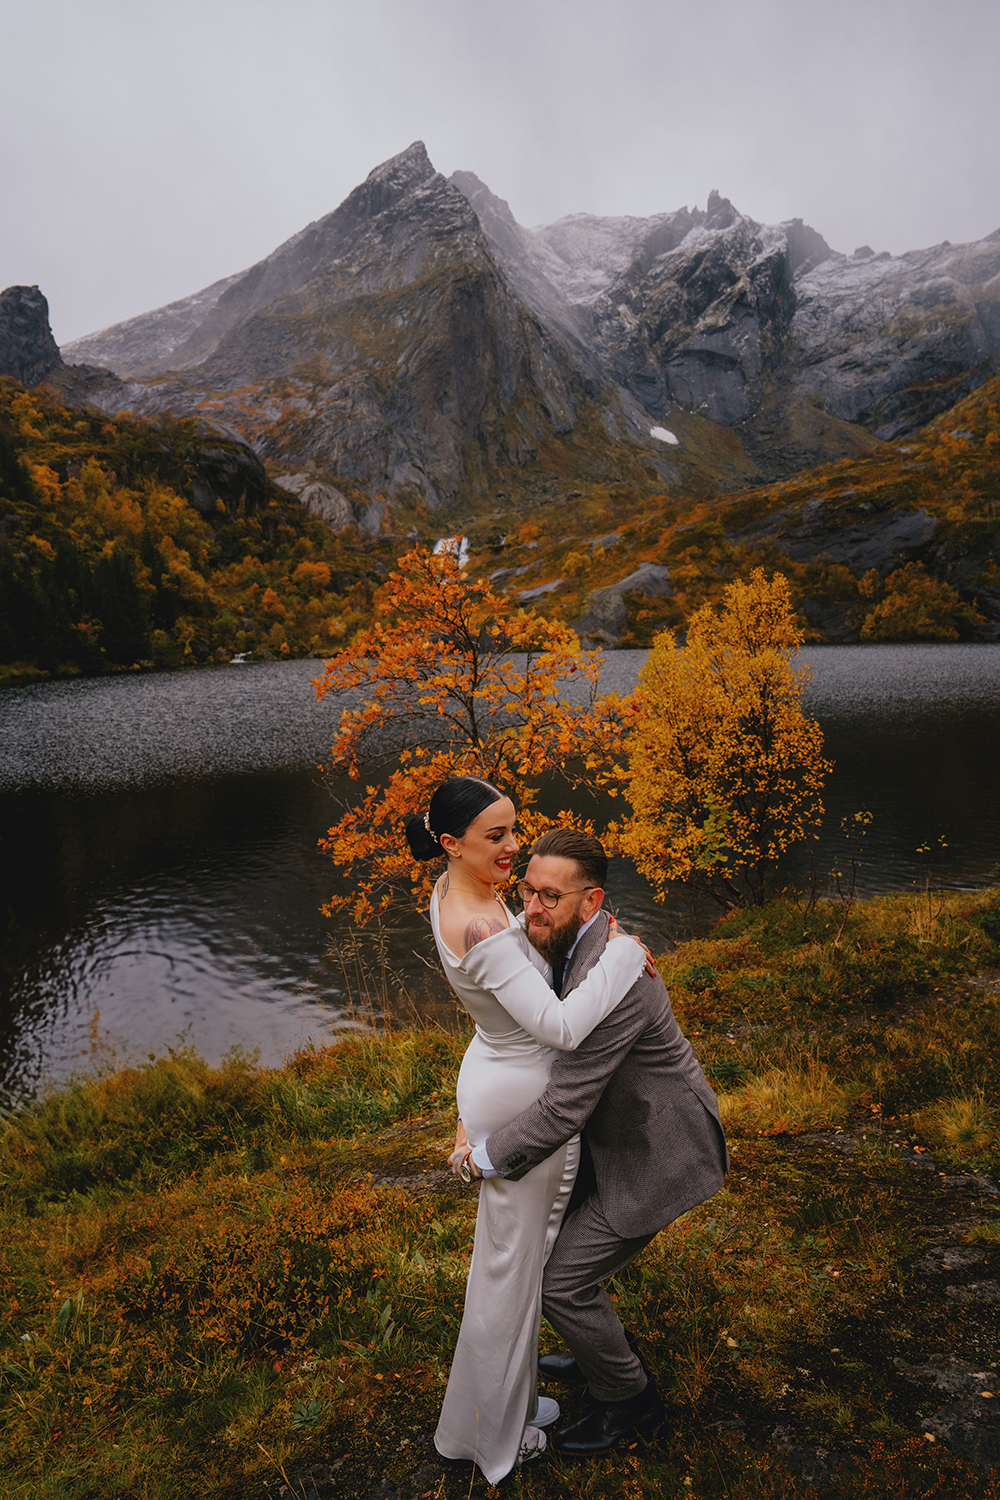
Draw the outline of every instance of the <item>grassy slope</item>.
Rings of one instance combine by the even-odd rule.
[[[464,1497],[485,1488],[465,1467],[442,1467],[429,1442],[458,1325],[475,1209],[474,1198],[442,1169],[454,1128],[453,1087],[464,1038],[421,1030],[350,1038],[267,1071],[237,1056],[215,1069],[184,1052],[57,1093],[6,1124],[2,1156],[2,1453],[9,1497],[247,1497],[318,1464],[332,1496]],[[679,1012],[720,1092],[734,1154],[727,1188],[652,1244],[614,1293],[659,1375],[672,1418],[654,1445],[628,1447],[580,1471],[545,1460],[514,1480],[523,1496],[790,1495],[814,1493],[804,1475],[839,1470],[845,1495],[996,1496],[1000,1488],[920,1429],[939,1402],[898,1377],[894,1354],[918,1361],[978,1349],[975,1312],[923,1297],[917,1254],[951,1235],[984,1253],[983,1276],[1000,1256],[1000,1211],[973,1174],[1000,1170],[1000,1125],[993,1110],[1000,1063],[1000,987],[974,976],[1000,963],[1000,891],[973,895],[892,897],[857,907],[781,905],[731,918],[708,939],[680,948],[664,966]],[[934,1150],[942,1177],[911,1166]]]

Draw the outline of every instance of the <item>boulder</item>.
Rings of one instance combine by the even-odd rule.
[[[542,585],[519,591],[517,597],[518,603],[528,603],[539,599],[556,590],[565,582],[565,578],[559,578]]]
[[[627,623],[628,612],[624,597],[629,592],[652,598],[669,597],[673,592],[668,567],[644,561],[634,572],[614,584],[592,592],[586,599],[584,612],[574,626],[586,649],[598,647],[616,648]]]
[[[227,510],[242,506],[252,511],[258,509],[267,499],[268,480],[262,462],[250,446],[223,425],[199,421],[192,438],[182,439],[175,437],[169,450],[167,470],[180,491],[185,492],[194,509],[208,515],[219,509],[219,501]],[[183,462],[183,471],[177,467],[179,461]]]
[[[311,472],[276,477],[276,483],[284,489],[296,495],[309,512],[323,522],[334,532],[340,532],[355,520],[353,509],[347,498],[331,484],[319,481]]]

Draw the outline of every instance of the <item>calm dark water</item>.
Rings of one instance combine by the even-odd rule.
[[[332,870],[316,843],[337,812],[317,766],[329,752],[339,705],[314,702],[309,684],[317,663],[293,662],[31,686],[0,693],[0,1098],[15,1102],[47,1083],[110,1061],[140,1058],[186,1041],[214,1059],[235,1045],[258,1050],[268,1063],[349,1023],[359,970],[328,952],[337,930],[318,910],[334,886]],[[860,881],[865,892],[922,885],[929,867],[935,884],[970,887],[988,882],[1000,856],[1000,646],[813,648],[809,708],[820,718],[836,768],[827,789],[827,823],[814,855],[817,870],[827,872],[844,846],[840,818],[866,805],[874,815]],[[430,953],[422,920],[414,915],[388,937],[390,963],[402,976],[377,1003],[397,1009],[404,982],[421,1007],[451,1007],[424,958]],[[684,906],[659,906],[624,862],[612,878],[612,900],[655,946],[685,930]],[[626,691],[644,659],[644,652],[610,656],[603,684]],[[785,873],[801,879],[804,861],[797,856]],[[938,851],[930,861],[916,851],[927,842]]]

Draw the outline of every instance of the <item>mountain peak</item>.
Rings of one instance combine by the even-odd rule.
[[[729,227],[741,216],[729,199],[721,196],[715,188],[709,194],[706,211],[705,227],[709,229],[724,229]]]
[[[373,169],[365,180],[366,184],[384,184],[397,190],[433,178],[437,173],[428,156],[424,142],[417,140],[404,150]]]
[[[404,491],[433,504],[489,489],[499,468],[532,464],[549,437],[568,438],[584,414],[599,417],[609,445],[632,440],[647,454],[649,471],[673,485],[703,466],[713,484],[753,473],[779,479],[805,464],[866,450],[873,440],[912,431],[1000,368],[1000,321],[989,289],[1000,275],[998,238],[897,259],[836,256],[818,233],[800,220],[759,225],[713,188],[704,211],[681,209],[644,218],[577,214],[528,230],[473,172],[438,173],[418,140],[370,172],[343,202],[248,271],[125,327],[70,347],[73,359],[105,363],[145,383],[90,397],[105,409],[170,410],[227,420],[286,472],[321,462],[326,484],[353,486],[377,503]],[[740,451],[740,460],[701,458],[694,448],[665,465],[656,432],[685,414],[736,431],[717,452]],[[601,446],[613,473],[617,449]]]

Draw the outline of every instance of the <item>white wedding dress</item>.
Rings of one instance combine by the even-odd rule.
[[[482,1183],[462,1323],[435,1440],[437,1451],[447,1458],[474,1460],[491,1485],[510,1472],[518,1460],[523,1438],[529,1447],[538,1437],[530,1428],[537,1401],[537,1346],[541,1315],[541,1271],[556,1239],[576,1174],[579,1152],[578,1135],[517,1182],[493,1176]],[[578,988],[561,1002],[550,986],[551,969],[528,941],[522,927],[508,910],[509,928],[478,943],[460,960],[442,941],[436,890],[430,905],[431,925],[447,978],[476,1024],[476,1033],[464,1055],[457,1086],[459,1114],[471,1145],[476,1146],[543,1094],[556,1052],[575,1049],[633,986],[644,966],[645,953],[630,937],[614,938]]]

